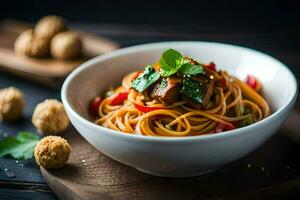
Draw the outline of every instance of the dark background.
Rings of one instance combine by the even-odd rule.
[[[207,0],[112,0],[105,1],[101,0],[83,0],[79,1],[59,0],[6,0],[1,2],[0,9],[0,20],[6,18],[15,18],[31,22],[35,22],[42,17],[48,14],[54,14],[62,16],[69,20],[70,27],[80,29],[109,38],[119,43],[121,47],[131,46],[137,44],[162,41],[183,40],[209,41],[227,43],[249,47],[266,53],[277,58],[292,68],[297,77],[300,78],[300,74],[296,72],[300,65],[299,55],[300,51],[300,5],[299,1],[285,0],[263,0],[259,1],[253,0],[231,0],[227,1]]]
[[[238,25],[247,29],[254,27],[264,29],[282,24],[286,27],[295,25],[299,26],[299,22],[300,16],[297,1],[286,0],[252,1],[233,0],[229,1],[203,0],[194,1],[180,0],[163,0],[159,1],[155,0],[132,0],[112,0],[108,1],[98,0],[67,1],[57,0],[29,0],[23,1],[11,0],[9,1],[2,1],[0,18],[14,17],[31,21],[35,21],[46,14],[57,14],[72,20],[77,20],[89,22],[129,23],[140,24],[169,24],[180,25],[185,24],[202,27],[209,26],[226,28],[230,29]]]

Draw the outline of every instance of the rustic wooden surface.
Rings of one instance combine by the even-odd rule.
[[[130,168],[128,170],[133,173],[130,180],[142,176],[145,181],[139,182],[142,188],[148,180],[152,180],[153,195],[159,196],[160,188],[165,191],[173,187],[179,188],[186,192],[187,197],[202,199],[292,199],[300,199],[299,189],[300,169],[299,155],[300,151],[300,144],[279,135],[277,135],[252,154],[229,165],[211,174],[195,178],[201,183],[201,187],[193,186],[194,190],[185,189],[185,179],[171,180],[171,185],[163,187],[163,183],[170,180],[152,177],[143,174]],[[267,53],[286,63],[295,74],[298,79],[300,78],[300,30],[299,26],[287,26],[283,23],[281,28],[271,25],[254,27],[250,25],[238,26],[196,26],[140,25],[79,23],[81,24],[71,24],[72,28],[78,29],[109,38],[117,42],[122,46],[128,46],[141,43],[174,40],[192,40],[215,41],[250,47]],[[21,168],[15,160],[8,158],[2,158],[0,164],[0,199],[53,199],[57,198],[45,182],[34,160],[18,161],[24,164]],[[36,104],[46,98],[60,98],[60,91],[49,89],[37,84],[17,78],[6,73],[0,72],[0,88],[12,85],[18,87],[25,92],[27,104],[24,119],[15,124],[0,124],[0,136],[13,135],[22,130],[35,131],[30,122],[31,115]],[[284,136],[291,129],[299,134],[299,129],[294,129],[288,125],[280,130]],[[107,178],[105,184],[117,192],[118,187]],[[16,177],[8,177],[4,171],[5,167],[15,173]],[[131,184],[127,185],[132,193],[136,192]],[[120,180],[112,179],[118,183],[124,181],[124,177],[119,177]],[[120,197],[121,193],[113,192],[113,197]],[[105,157],[112,165],[119,165]],[[295,110],[296,116],[300,109],[299,105]],[[290,119],[294,124],[298,124],[298,120]],[[120,170],[126,169],[122,164]],[[249,163],[252,168],[247,168]],[[107,174],[112,174],[108,170]]]
[[[69,141],[72,148],[72,153],[67,165],[62,168],[57,170],[49,170],[41,169],[44,177],[50,187],[60,199],[81,199],[85,200],[108,199],[195,199],[203,198],[212,199],[221,197],[239,199],[257,199],[263,197],[266,199],[274,199],[274,195],[282,195],[291,191],[300,188],[300,179],[291,179],[287,176],[291,167],[289,162],[282,166],[280,171],[273,171],[278,169],[278,160],[274,158],[271,154],[275,154],[281,156],[280,161],[286,157],[288,153],[283,151],[283,147],[280,149],[270,151],[276,144],[269,143],[259,150],[243,159],[227,166],[215,172],[197,177],[176,179],[164,178],[157,177],[145,174],[130,167],[114,161],[97,150],[87,143],[72,127],[64,136]],[[278,134],[299,134],[300,123],[292,123],[300,120],[299,111],[295,110]],[[277,140],[281,140],[280,136],[277,136]]]
[[[75,69],[78,65],[91,58],[101,54],[106,53],[118,48],[118,44],[105,38],[101,37],[97,37],[94,35],[80,31],[76,31],[82,40],[83,48],[83,56],[80,58],[72,60],[64,60],[54,59],[50,57],[46,58],[32,58],[21,55],[16,55],[14,51],[14,44],[16,39],[19,34],[33,26],[24,22],[13,20],[3,20],[0,24],[0,69],[3,71],[7,71],[23,77],[25,77],[45,84],[49,86],[57,86],[57,83],[67,76],[71,71]]]

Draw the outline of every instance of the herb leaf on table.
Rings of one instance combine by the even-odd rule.
[[[33,156],[34,149],[36,145],[39,141],[39,137],[36,135],[32,133],[28,132],[21,132],[15,137],[7,137],[0,142],[0,157],[3,157],[9,155],[14,158],[19,159],[24,159],[24,160],[32,158]]]

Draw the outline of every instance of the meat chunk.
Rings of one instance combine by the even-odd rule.
[[[180,80],[179,78],[175,76],[170,76],[172,77],[163,78],[158,81],[153,87],[150,91],[149,93],[151,97],[165,104],[167,104],[169,105],[176,102],[176,101],[180,100],[181,95],[180,92],[180,84],[181,86]]]
[[[182,86],[184,79],[175,75],[165,78],[161,78],[154,84],[152,86],[147,92],[150,97],[159,101],[165,104],[169,105],[181,100],[183,97],[189,104],[189,105],[196,109],[201,109],[205,108],[208,104],[213,93],[214,79],[212,75],[206,74],[198,74],[198,75],[188,78],[196,84],[196,88],[192,88],[192,91],[185,94],[182,90]],[[195,97],[201,98],[201,102],[197,102],[192,98]],[[199,89],[199,95],[194,92]]]

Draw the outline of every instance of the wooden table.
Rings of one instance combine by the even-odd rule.
[[[189,197],[209,199],[258,199],[258,197],[266,199],[300,199],[300,146],[280,135],[284,135],[285,129],[283,128],[280,132],[259,149],[248,156],[229,165],[211,174],[203,176],[203,188],[199,188],[199,191],[195,191],[195,195],[188,195]],[[300,26],[279,27],[265,26],[255,27],[245,25],[239,28],[232,26],[216,27],[212,26],[195,26],[139,25],[109,24],[72,24],[73,27],[104,36],[119,42],[122,47],[143,43],[162,41],[179,40],[195,40],[212,41],[228,43],[245,46],[259,50],[269,54],[279,59],[288,65],[296,75],[299,80],[300,76]],[[34,160],[18,161],[8,158],[1,158],[0,163],[0,199],[58,199],[44,181],[39,170]],[[60,98],[60,89],[55,90],[0,72],[0,88],[10,86],[15,86],[26,92],[26,107],[24,119],[18,123],[12,124],[5,123],[0,124],[0,139],[8,135],[13,135],[22,130],[35,131],[31,123],[31,115],[36,104],[41,101],[47,98]],[[7,174],[5,169],[9,169],[13,174]],[[296,109],[299,111],[299,103]]]

